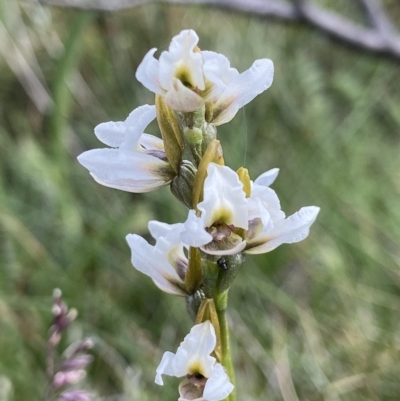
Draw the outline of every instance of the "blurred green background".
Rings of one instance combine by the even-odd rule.
[[[194,28],[200,36],[200,47],[225,54],[241,72],[257,58],[269,57],[275,63],[275,78],[272,87],[239,112],[232,122],[218,128],[228,166],[248,168],[253,178],[270,168],[280,167],[280,174],[273,186],[280,197],[283,209],[288,215],[307,205],[321,206],[321,212],[306,241],[293,245],[284,245],[271,253],[247,258],[246,265],[231,290],[230,315],[239,400],[380,401],[400,400],[400,156],[400,64],[383,58],[365,54],[335,43],[308,27],[274,22],[205,7],[153,5],[113,13],[89,14],[67,9],[41,7],[32,3],[0,0],[0,401],[41,400],[46,383],[44,353],[48,329],[51,323],[51,294],[54,287],[61,288],[70,307],[79,309],[79,318],[65,339],[65,345],[88,334],[96,339],[95,358],[85,385],[102,400],[176,400],[178,379],[169,377],[164,388],[154,384],[155,369],[164,350],[174,351],[191,326],[183,300],[160,292],[150,280],[131,267],[129,249],[123,237],[129,232],[148,237],[147,223],[151,218],[172,223],[184,220],[186,212],[166,188],[149,194],[131,194],[99,186],[75,159],[82,151],[102,146],[93,133],[93,127],[103,121],[122,120],[138,105],[155,102],[152,94],[134,79],[135,70],[149,48],[167,49],[172,36],[185,28]],[[354,2],[321,0],[315,3],[331,7],[361,22],[365,18]],[[391,16],[400,16],[400,3],[387,1]],[[158,135],[155,123],[147,131]]]

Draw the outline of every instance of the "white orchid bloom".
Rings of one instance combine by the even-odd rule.
[[[229,121],[233,118],[239,109],[248,103],[265,90],[269,88],[272,83],[274,70],[272,61],[268,59],[261,59],[254,62],[250,69],[241,74],[235,69],[230,67],[230,62],[225,56],[211,51],[201,51],[197,46],[199,38],[194,30],[185,30],[172,39],[169,49],[161,53],[159,60],[154,58],[155,48],[151,49],[146,55],[137,70],[136,77],[143,85],[154,93],[164,95],[167,105],[175,110],[183,112],[191,112],[199,109],[207,102],[212,113],[211,121],[216,125],[220,125]]]
[[[185,30],[173,38],[168,51],[163,51],[158,61],[153,56],[157,49],[153,48],[146,55],[136,72],[136,78],[147,88],[155,93],[164,95],[167,105],[175,110],[186,112],[194,111],[202,107],[204,102],[200,95],[196,93],[205,89],[205,84],[202,67],[203,65],[203,59],[201,54],[195,51],[199,38],[193,30]]]
[[[163,385],[162,374],[172,376],[180,377],[187,376],[180,386],[180,400],[194,400],[217,401],[222,400],[228,396],[232,391],[234,387],[223,367],[211,354],[214,350],[216,345],[216,336],[214,328],[209,320],[194,326],[179,347],[176,354],[169,352],[165,352],[157,369],[155,381],[158,385]]]
[[[191,246],[200,246],[203,251],[210,254],[219,255],[229,255],[241,252],[246,247],[246,242],[238,231],[245,231],[248,227],[248,202],[245,194],[243,190],[243,185],[234,171],[227,167],[218,165],[214,163],[210,163],[207,170],[207,177],[204,184],[203,193],[204,191],[203,201],[199,203],[197,207],[201,213],[198,218],[192,210],[190,213],[187,221],[185,224],[186,230],[181,233],[181,238],[184,243]],[[208,233],[208,236],[204,236],[204,232]],[[193,228],[188,230],[189,225]]]
[[[91,174],[97,182],[108,187],[136,193],[148,192],[166,185],[170,183],[174,175],[173,171],[165,156],[163,141],[159,138],[143,133],[148,124],[153,121],[156,115],[155,106],[145,105],[135,109],[124,122],[108,122],[98,125],[95,129],[95,134],[100,141],[111,147],[86,151],[79,156],[78,160]]]
[[[181,223],[169,225],[155,221],[149,221],[149,227],[150,233],[156,241],[155,246],[150,245],[145,239],[135,234],[127,234],[126,239],[131,249],[131,260],[134,267],[141,272],[152,278],[155,284],[162,290],[170,294],[182,296],[188,295],[185,288],[185,278],[188,262],[184,252],[183,245],[179,238],[180,234],[184,229],[184,224]]]
[[[186,229],[180,233],[180,237],[187,246],[200,246],[204,252],[214,255],[231,255],[243,252],[253,254],[263,253],[271,251],[281,244],[299,242],[308,236],[310,227],[316,218],[320,208],[313,206],[305,207],[286,219],[275,191],[268,187],[277,177],[279,170],[275,169],[266,172],[256,179],[251,185],[251,192],[250,197],[246,197],[242,183],[236,173],[228,167],[210,163],[207,170],[208,174],[204,184],[204,194],[203,201],[198,204],[199,216],[191,212],[185,225]],[[209,234],[208,238],[204,235],[204,231]]]

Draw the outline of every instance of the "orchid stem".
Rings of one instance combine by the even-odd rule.
[[[217,295],[215,301],[217,312],[220,328],[221,343],[222,353],[222,364],[225,368],[232,384],[235,386],[235,376],[234,367],[232,359],[230,341],[228,324],[226,312],[227,308],[228,296],[228,291],[224,291],[223,293]],[[226,401],[236,401],[236,387],[230,394],[226,399]]]

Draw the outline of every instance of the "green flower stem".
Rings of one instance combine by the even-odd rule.
[[[227,372],[231,382],[235,387],[231,393],[226,399],[226,401],[236,401],[236,395],[235,376],[234,367],[232,359],[230,343],[229,330],[226,312],[227,308],[228,298],[228,289],[222,293],[215,296],[215,301],[217,312],[220,328],[221,343],[222,353],[222,363],[225,368]]]
[[[53,156],[59,166],[61,165],[63,169],[63,174],[69,168],[67,159],[68,155],[64,143],[64,136],[66,133],[72,100],[72,95],[67,84],[73,73],[75,71],[80,60],[80,52],[83,42],[84,31],[95,16],[92,12],[78,12],[71,20],[68,30],[68,37],[66,38],[64,52],[57,64],[57,69],[55,72],[53,87],[54,108],[50,117],[50,124],[52,136],[56,139],[53,140]]]

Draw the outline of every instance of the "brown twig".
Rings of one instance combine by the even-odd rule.
[[[291,2],[284,0],[28,0],[48,5],[100,11],[116,11],[148,4],[163,3],[187,5],[210,5],[218,8],[247,13],[254,15],[260,18],[273,18],[285,21],[304,22],[335,39],[359,49],[373,53],[388,56],[400,61],[400,34],[395,30],[383,8],[377,0],[359,0],[365,8],[371,22],[372,27],[364,27],[336,13],[314,5],[304,0],[298,0]]]

